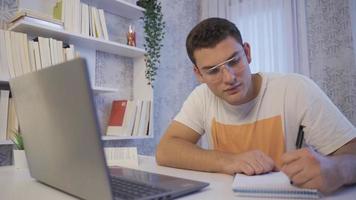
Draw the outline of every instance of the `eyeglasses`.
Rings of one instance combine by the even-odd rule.
[[[208,69],[202,69],[200,70],[202,74],[202,75],[211,80],[221,80],[222,76],[223,72],[222,74],[223,69],[222,67],[224,66],[226,70],[233,69],[240,70],[242,67],[242,65],[239,65],[240,62],[242,58],[243,53],[239,52],[241,53],[239,53],[233,57]]]

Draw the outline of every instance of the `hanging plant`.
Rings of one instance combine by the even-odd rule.
[[[156,0],[137,0],[137,5],[143,8],[145,8],[144,15],[142,18],[144,22],[145,42],[144,47],[146,51],[145,58],[146,68],[145,72],[145,76],[148,81],[148,84],[153,87],[153,83],[155,79],[156,72],[160,63],[160,52],[162,45],[161,43],[164,37],[165,33],[164,31],[165,27],[165,23],[163,20],[163,15],[161,11],[161,3]]]

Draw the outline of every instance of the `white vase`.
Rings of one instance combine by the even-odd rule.
[[[24,150],[13,150],[14,165],[16,169],[27,169],[28,167],[27,162],[26,155]]]

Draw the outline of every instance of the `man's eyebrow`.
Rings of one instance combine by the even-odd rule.
[[[231,56],[226,59],[224,59],[226,60],[218,64],[211,66],[204,66],[200,68],[204,70],[209,70],[209,69],[221,64],[234,57],[239,54],[240,51],[235,51]]]

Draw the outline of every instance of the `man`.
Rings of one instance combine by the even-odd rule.
[[[344,185],[356,183],[356,129],[340,112],[316,84],[306,77],[295,74],[279,74],[263,73],[251,74],[249,66],[251,62],[251,49],[249,43],[243,43],[240,33],[236,26],[227,20],[218,18],[210,18],[203,21],[193,28],[187,38],[186,45],[188,54],[194,65],[194,72],[197,78],[202,84],[192,92],[162,138],[157,148],[156,159],[158,164],[173,167],[212,172],[216,172],[229,174],[242,173],[249,175],[261,174],[276,170],[280,170],[287,174],[294,185],[304,188],[315,188],[326,193],[331,192]],[[304,148],[296,149],[295,144],[300,126],[304,126],[304,134],[305,143]],[[203,134],[206,134],[209,141],[209,149],[200,148],[197,143]]]

